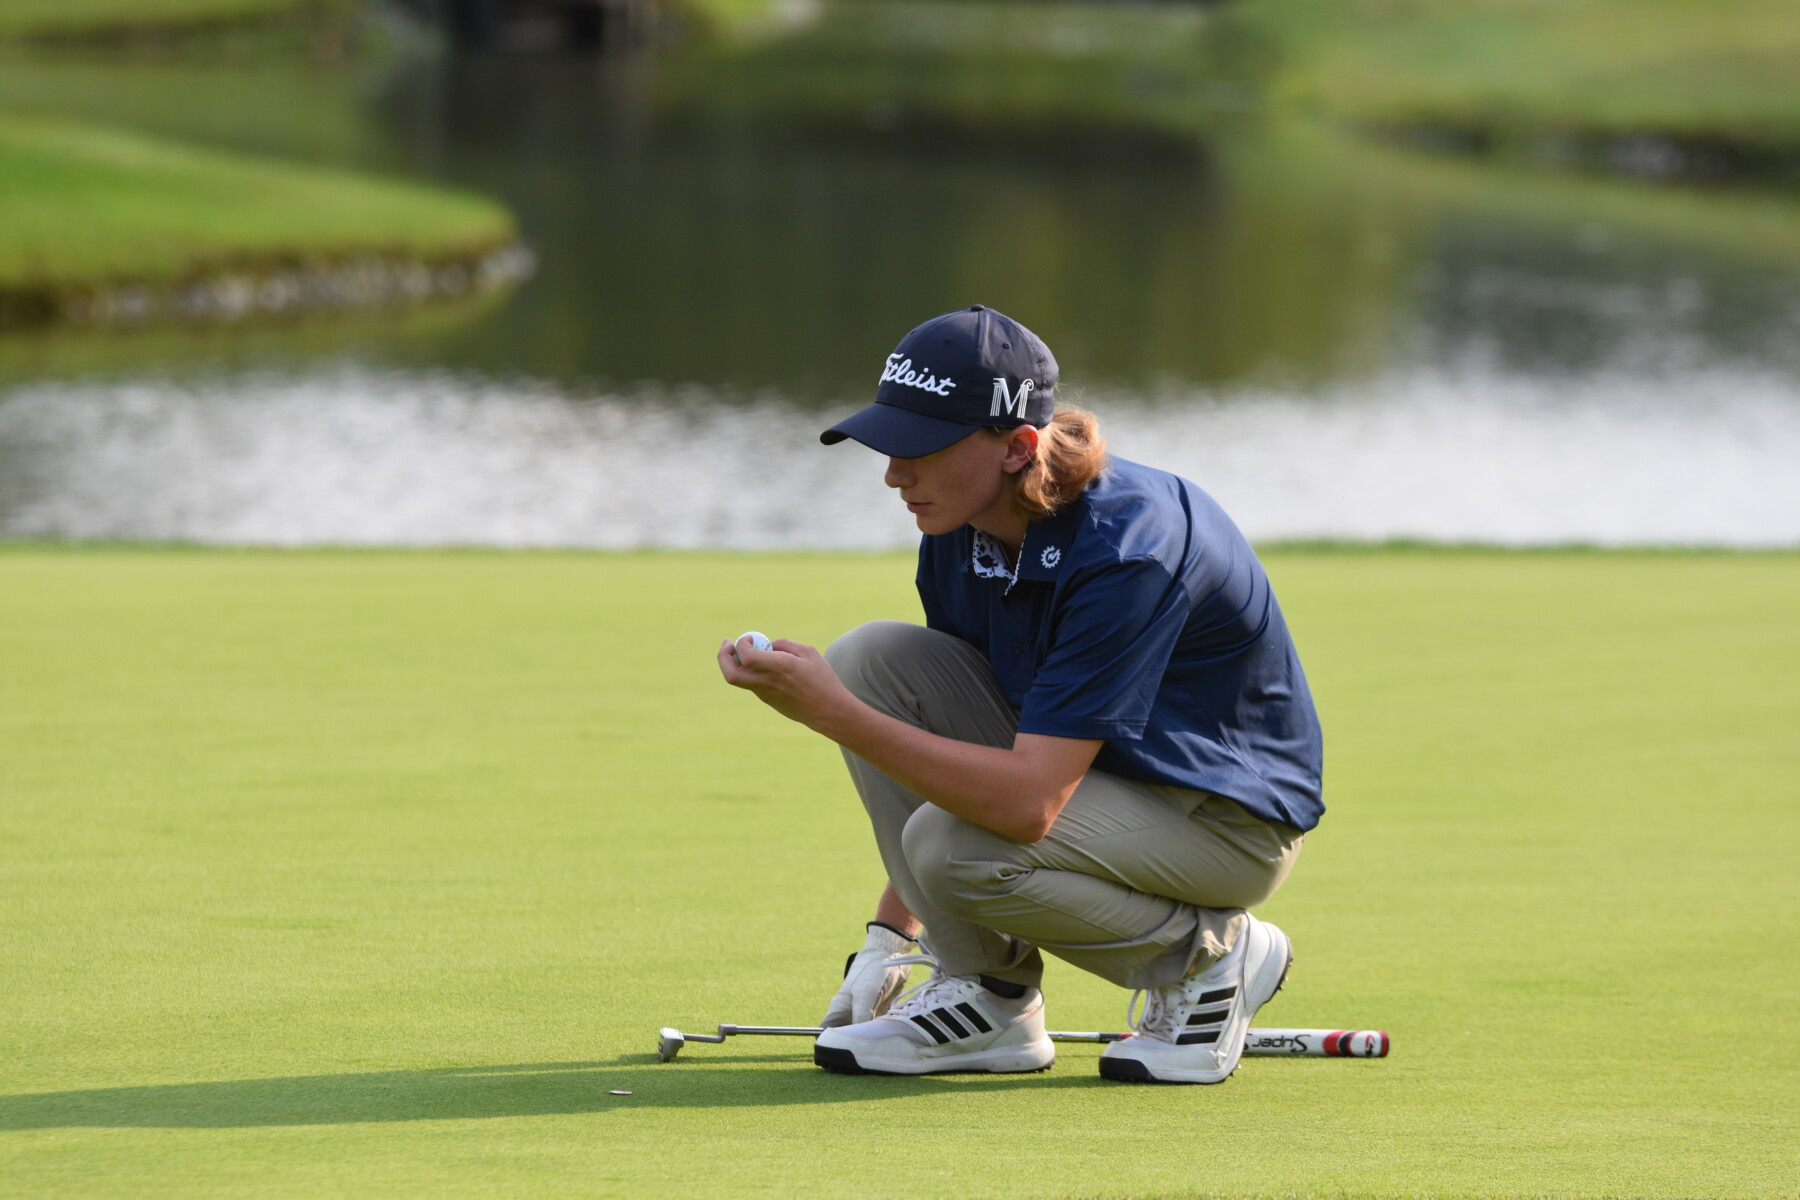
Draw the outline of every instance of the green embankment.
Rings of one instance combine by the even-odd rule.
[[[296,13],[311,14],[348,11],[358,0],[7,0],[0,8],[0,38],[148,34],[255,21]]]
[[[968,120],[1077,121],[1211,132],[1243,109],[1317,116],[1356,127],[1430,134],[1446,144],[1523,152],[1534,159],[1627,168],[1638,173],[1788,175],[1800,159],[1800,92],[1791,81],[1800,53],[1800,7],[1783,0],[1353,0],[1240,0],[1213,8],[1108,6],[1065,2],[967,5],[941,0],[894,3],[836,0],[786,37],[722,48],[718,61],[676,61],[660,88],[679,95],[686,73],[726,74],[752,103],[815,111],[821,99],[862,96],[878,118],[882,108]]]
[[[53,81],[82,68],[66,55],[34,57],[27,47],[11,46],[0,75],[25,78],[0,99],[0,257],[0,324],[35,323],[69,311],[71,298],[109,288],[146,286],[153,291],[230,271],[241,277],[376,258],[394,267],[470,262],[517,238],[512,217],[497,203],[426,185],[401,183],[205,150],[75,120],[107,86],[107,63],[94,65],[95,81],[65,105],[30,81],[40,75]],[[339,30],[358,0],[9,0],[0,10],[0,44],[10,39],[120,40],[124,44],[283,19],[302,32]],[[297,46],[261,46],[278,76],[306,58]],[[222,102],[212,124],[230,129],[244,122],[236,95]],[[166,64],[171,72],[205,76],[213,63],[178,56]],[[166,297],[151,306],[166,311]]]
[[[1222,70],[1246,67],[1265,74],[1275,102],[1312,109],[1367,125],[1430,126],[1479,133],[1502,140],[1651,134],[1724,146],[1754,155],[1790,160],[1800,153],[1800,88],[1795,87],[1795,64],[1800,61],[1800,5],[1781,0],[1242,0],[1223,9],[1214,48]]]
[[[7,1002],[0,1067],[0,1174],[10,1195],[455,1194],[993,1196],[1773,1196],[1793,1191],[1800,1053],[1800,901],[1791,882],[1800,771],[1800,555],[1273,553],[1267,556],[1325,715],[1330,813],[1267,914],[1294,935],[1298,964],[1264,1023],[1385,1026],[1396,1040],[1387,1061],[1254,1061],[1217,1089],[1122,1089],[1097,1080],[1093,1048],[1069,1047],[1046,1076],[902,1080],[834,1077],[809,1066],[804,1044],[742,1041],[654,1062],[657,1027],[816,1019],[881,879],[862,818],[832,749],[717,681],[717,640],[751,626],[820,643],[861,618],[916,616],[906,558],[135,551],[14,547],[0,557],[0,980]],[[1046,988],[1054,1026],[1116,1028],[1125,994],[1055,963]]]
[[[718,43],[672,59],[659,73],[655,85],[664,104],[679,104],[690,94],[728,89],[754,107],[786,110],[813,120],[867,122],[919,114],[948,122],[945,138],[963,136],[960,127],[1015,125],[1025,135],[1054,140],[1057,128],[1068,123],[1133,127],[1190,137],[1208,121],[1205,90],[1210,80],[1199,64],[1207,15],[1189,6],[1099,5],[1058,0],[1029,4],[963,3],[958,0],[833,0],[820,6],[816,19],[793,26],[786,36]]]
[[[664,0],[664,7],[705,36],[718,35],[735,36],[778,27],[786,22],[781,0]]]
[[[443,257],[493,248],[514,236],[512,220],[502,207],[479,197],[187,147],[109,129],[68,122],[0,116],[0,177],[8,181],[0,200],[0,289],[60,289],[111,280],[169,282],[210,267],[269,261],[313,262],[360,252],[387,252],[402,256]]]
[[[0,39],[15,37],[51,37],[175,33],[191,29],[255,22],[287,16],[340,18],[367,4],[365,0],[7,0],[0,7]],[[663,0],[668,7],[709,29],[730,30],[761,25],[778,18],[777,0]]]

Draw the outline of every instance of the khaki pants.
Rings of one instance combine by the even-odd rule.
[[[1234,802],[1206,792],[1145,783],[1090,769],[1043,841],[1022,845],[934,806],[846,750],[849,772],[869,814],[884,865],[896,894],[923,923],[930,950],[948,974],[983,974],[1036,987],[1043,971],[1039,947],[1120,986],[1143,989],[1173,982],[1227,953],[1244,924],[1243,911],[1271,896],[1290,870],[1304,840],[1300,830],[1254,817]],[[1001,694],[990,665],[975,648],[955,637],[900,622],[881,621],[854,628],[828,648],[827,659],[853,694],[880,711],[945,737],[997,747],[1013,745],[1018,716]]]

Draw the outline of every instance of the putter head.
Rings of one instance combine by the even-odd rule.
[[[685,1037],[679,1030],[669,1027],[663,1027],[660,1032],[658,1046],[659,1059],[664,1063],[673,1061],[685,1044]]]

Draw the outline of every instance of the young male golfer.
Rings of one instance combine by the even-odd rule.
[[[1058,367],[1048,348],[1022,324],[977,305],[918,325],[889,357],[873,403],[821,435],[827,445],[851,438],[887,457],[886,477],[923,532],[916,581],[927,623],[870,622],[841,637],[825,653],[784,639],[758,652],[747,639],[718,649],[723,678],[838,744],[872,823],[889,882],[814,1048],[818,1065],[852,1073],[1030,1072],[1053,1064],[1039,986],[1045,950],[1120,986],[1148,993],[1133,1036],[1106,1047],[1099,1073],[1121,1082],[1220,1083],[1236,1070],[1252,1016],[1280,987],[1293,955],[1286,935],[1247,912],[1279,887],[1321,814],[1321,733],[1301,665],[1265,573],[1245,539],[1211,496],[1179,477],[1107,455],[1093,415],[1054,404]],[[897,998],[913,962],[932,963],[929,980]]]

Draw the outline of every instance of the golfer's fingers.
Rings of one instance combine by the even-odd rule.
[[[736,686],[750,688],[775,684],[783,677],[782,669],[789,657],[769,651],[757,651],[747,637],[735,643],[727,641],[722,644],[719,656],[721,670],[728,682]]]
[[[754,677],[765,679],[779,668],[783,659],[771,651],[756,649],[748,635],[735,642],[736,660],[742,670]]]
[[[733,643],[727,640],[722,642],[717,655],[717,660],[722,674],[726,681],[736,686],[743,686],[746,681],[744,668],[735,653]]]
[[[771,649],[802,658],[818,658],[822,657],[816,649],[810,645],[783,638],[773,640]]]

